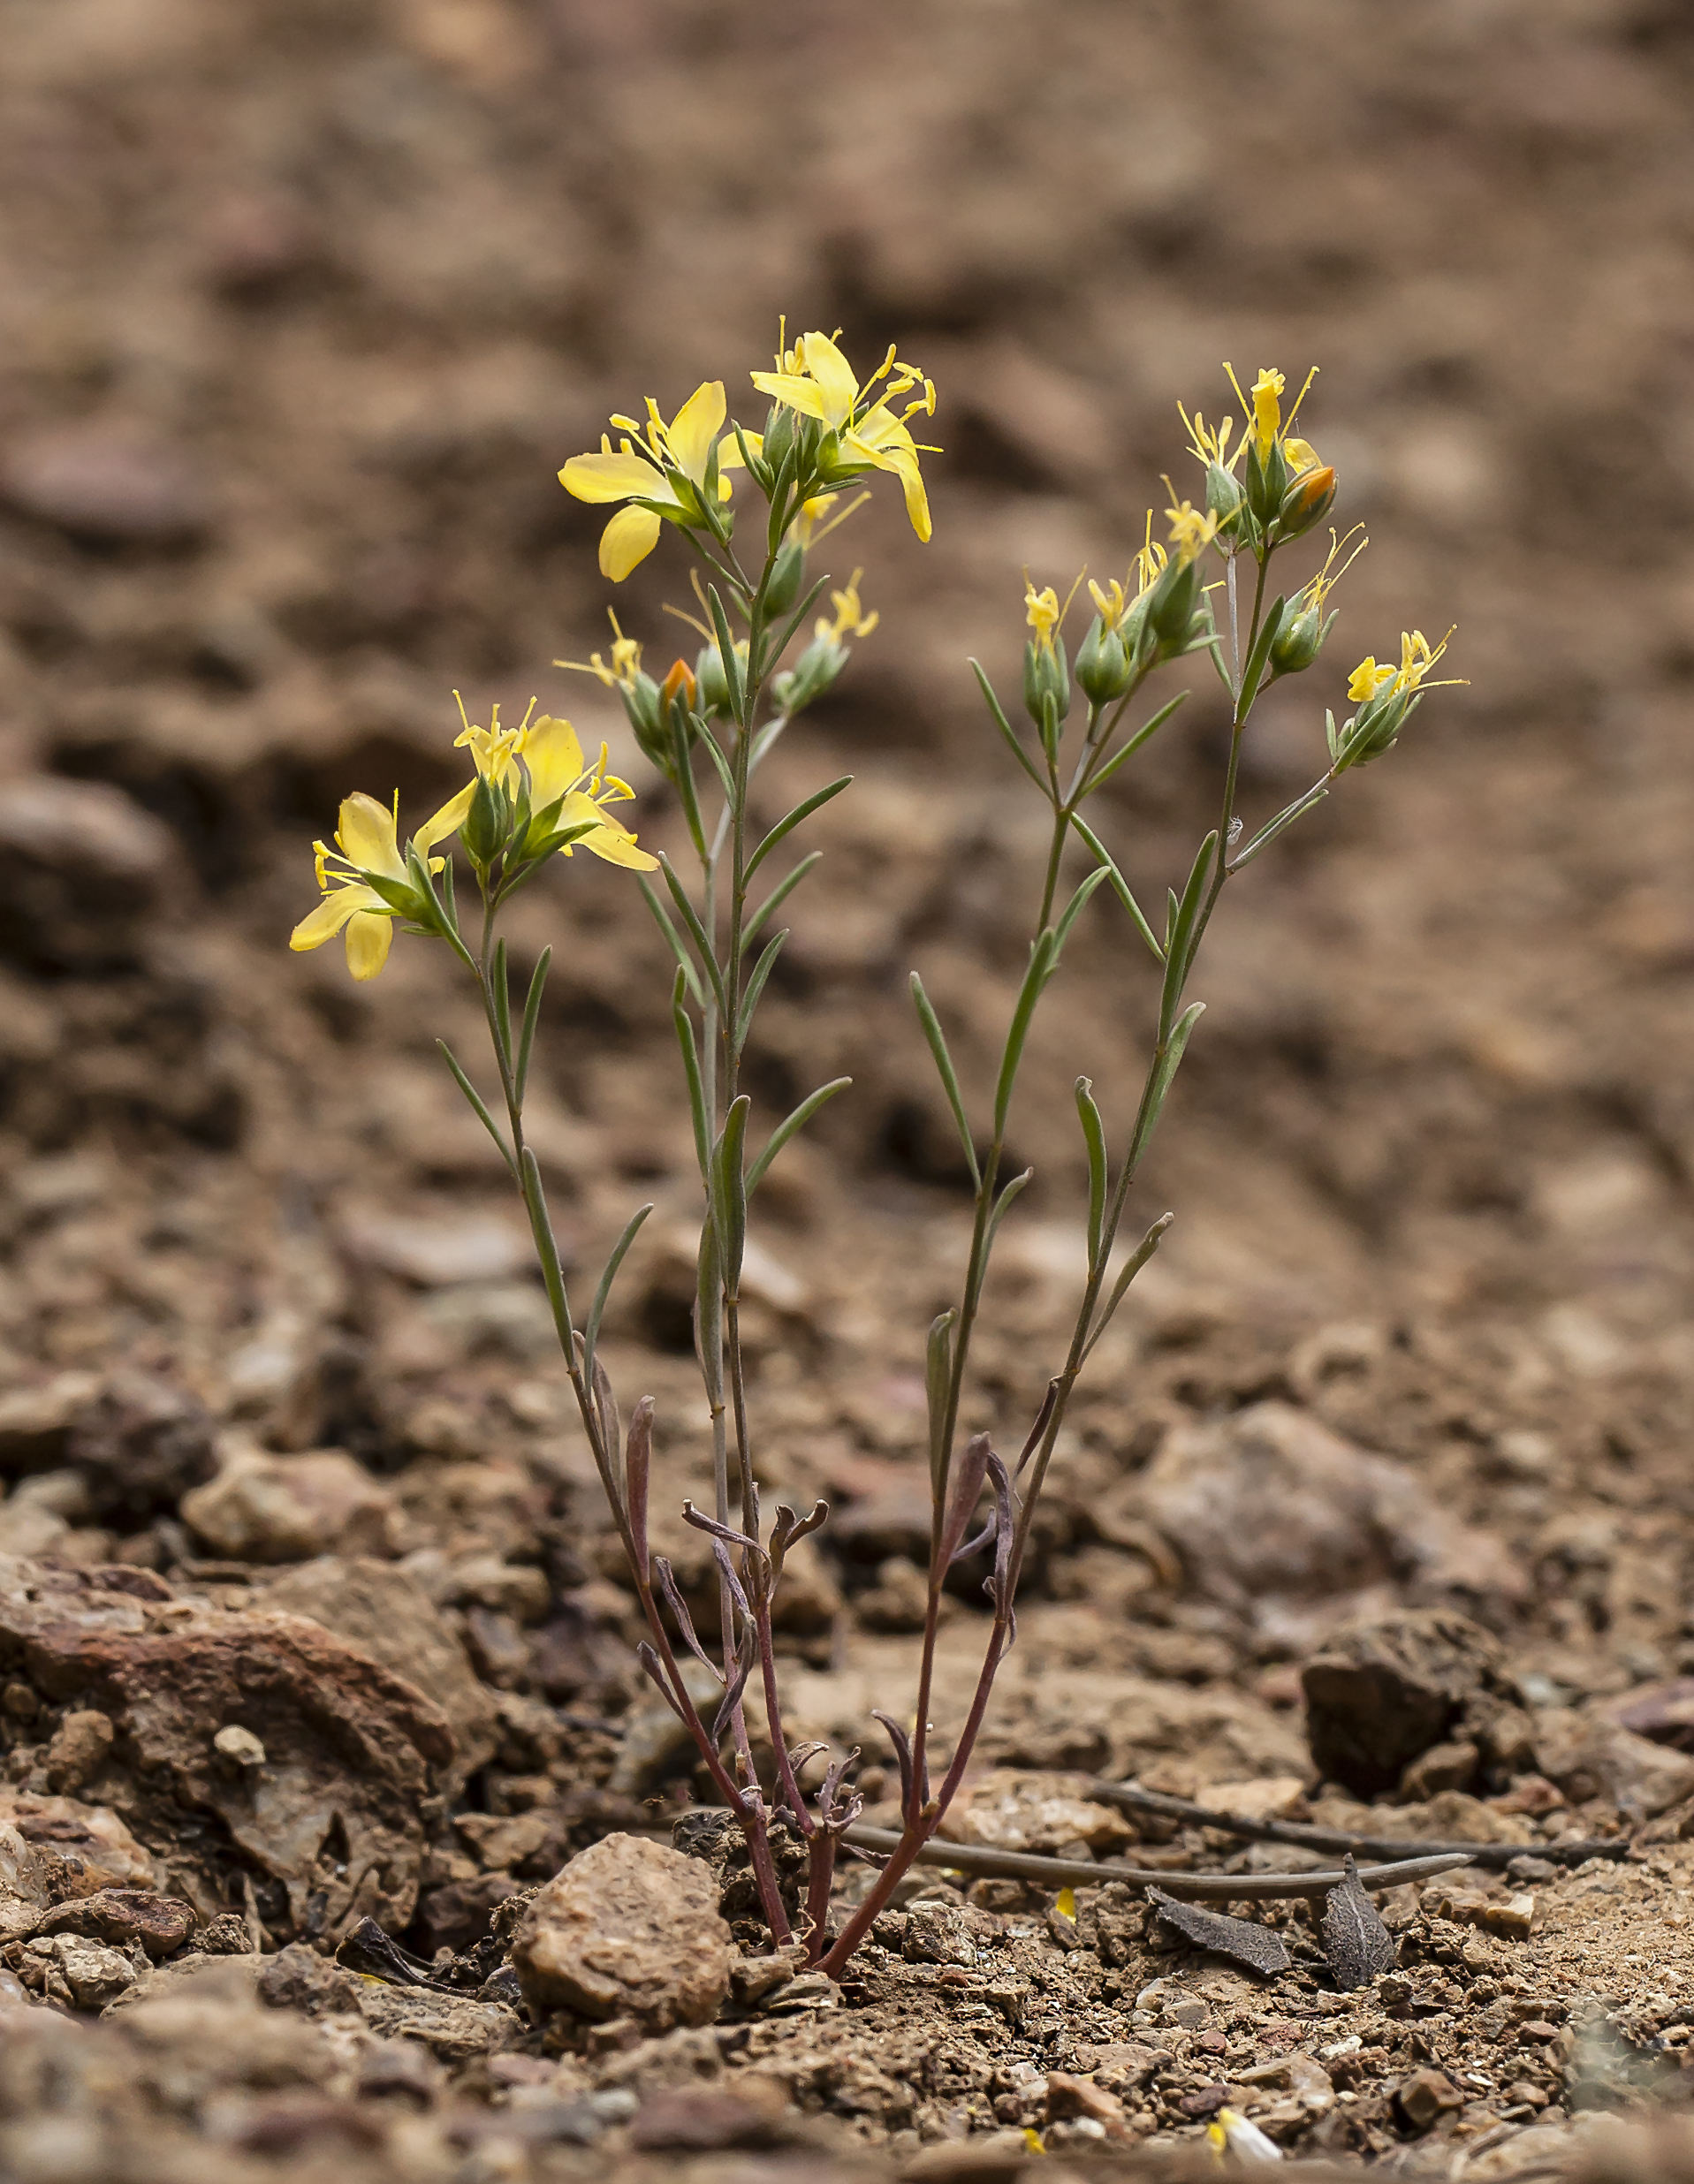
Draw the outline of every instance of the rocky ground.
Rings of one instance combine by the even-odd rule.
[[[0,2167],[27,2180],[983,2173],[1200,2160],[1219,2109],[1253,2120],[1290,2157],[1456,2177],[1683,2171],[1694,1742],[1694,442],[1686,425],[1690,208],[1683,11],[1651,0],[871,5],[794,19],[691,0],[4,0],[0,231]],[[932,544],[880,504],[854,520],[868,604],[883,612],[849,679],[783,748],[771,798],[858,777],[815,823],[825,858],[808,891],[752,1058],[762,1108],[847,1071],[856,1081],[766,1192],[750,1311],[762,1472],[786,1498],[828,1496],[828,1530],[796,1557],[779,1636],[794,1730],[861,1747],[868,1821],[891,1816],[876,1707],[908,1713],[925,1518],[922,1334],[957,1282],[969,1214],[905,994],[916,965],[952,1031],[973,1096],[1017,972],[1042,848],[963,656],[1015,676],[1022,570],[1120,569],[1179,455],[1174,403],[1217,406],[1224,357],[1322,367],[1309,427],[1376,536],[1348,579],[1344,664],[1460,623],[1451,660],[1470,680],[1317,815],[1226,904],[1195,990],[1210,1004],[1145,1184],[1178,1221],[1071,1413],[960,1843],[1248,1877],[1324,1855],[1124,1809],[1100,1786],[1402,1841],[1493,1846],[1495,1862],[1395,1891],[1382,1903],[1397,1962],[1350,1991],[1299,1905],[1234,1906],[1282,1938],[1288,1968],[1259,1975],[1189,1946],[1138,1890],[1074,1892],[924,1868],[838,1990],[771,1959],[733,1875],[672,1837],[698,1796],[688,1755],[633,1672],[631,1598],[580,1438],[503,1175],[433,1042],[478,1027],[448,964],[416,942],[355,988],[332,952],[293,958],[286,929],[312,900],[310,846],[346,789],[399,789],[409,810],[456,781],[450,691],[520,709],[532,691],[620,749],[620,722],[594,683],[554,671],[604,640],[596,525],[553,482],[566,457],[650,390],[665,406],[763,360],[779,311],[865,355],[887,339],[941,386]],[[710,1575],[672,1513],[708,1446],[687,1351],[691,1149],[672,1074],[662,952],[621,875],[570,870],[524,899],[513,925],[520,959],[553,942],[533,1137],[582,1268],[644,1198],[656,1210],[607,1327],[614,1380],[658,1399],[657,1544],[688,1591]],[[1105,916],[1082,926],[1047,1004],[1013,1154],[1040,1171],[1004,1243],[972,1423],[1018,1439],[1075,1304],[1081,1184],[1068,1086],[1080,1067],[1120,1128],[1151,997]],[[1219,720],[1197,695],[1110,808],[1108,830],[1156,894],[1215,802]],[[1247,755],[1252,810],[1303,787],[1321,763],[1320,705],[1275,692]],[[962,1596],[946,1631],[935,1712],[944,1745],[969,1686],[981,1618]],[[661,555],[629,587],[625,621],[663,652]],[[650,776],[638,779],[643,840],[680,836]]]

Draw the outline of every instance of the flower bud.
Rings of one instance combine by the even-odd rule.
[[[685,709],[692,709],[695,700],[696,675],[680,656],[672,664],[660,688],[659,697],[662,709],[667,712],[680,698]]]
[[[511,800],[504,788],[486,775],[479,775],[467,815],[460,831],[460,839],[474,865],[486,870],[509,845],[513,814]]]
[[[733,709],[721,655],[716,642],[703,647],[696,657],[694,678],[696,687],[691,697],[694,704],[705,717],[730,717]]]
[[[765,594],[765,603],[768,613],[775,618],[786,615],[791,610],[799,596],[805,575],[806,557],[803,548],[792,539],[784,542],[779,552]]]
[[[1180,648],[1185,644],[1199,588],[1199,564],[1176,557],[1169,562],[1151,590],[1146,603],[1146,624],[1161,649]]]
[[[1336,616],[1333,611],[1326,618],[1318,606],[1310,606],[1296,615],[1285,619],[1271,648],[1270,661],[1273,675],[1280,676],[1303,671],[1315,662]]]
[[[768,415],[762,444],[762,456],[774,477],[793,448],[797,421],[795,413],[786,406],[779,405],[772,407]]]
[[[1098,708],[1116,701],[1128,688],[1134,671],[1120,632],[1106,627],[1104,618],[1097,613],[1079,649],[1075,665],[1075,678],[1091,703]]]
[[[1208,463],[1206,480],[1206,509],[1218,519],[1218,527],[1220,533],[1226,531],[1236,518],[1242,501],[1242,489],[1231,472],[1217,460]]]
[[[1327,513],[1336,497],[1337,481],[1333,467],[1326,465],[1306,471],[1292,482],[1282,497],[1278,517],[1278,535],[1284,540],[1295,538],[1315,525]]]
[[[1071,700],[1070,679],[1063,639],[1055,635],[1048,642],[1032,641],[1026,643],[1024,673],[1024,702],[1030,717],[1042,731],[1045,741],[1056,737],[1057,725],[1067,716]]]
[[[1265,455],[1261,456],[1257,441],[1250,441],[1244,467],[1243,492],[1248,509],[1257,523],[1267,527],[1279,514],[1289,484],[1288,466],[1280,443],[1273,443]]]
[[[771,684],[772,695],[783,713],[791,718],[824,693],[841,674],[850,657],[849,648],[830,635],[824,624],[824,630],[801,654],[793,670],[774,676]]]

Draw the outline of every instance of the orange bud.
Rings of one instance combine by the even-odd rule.
[[[680,657],[673,662],[662,684],[660,694],[661,705],[667,712],[673,701],[680,697],[688,709],[692,709],[695,700],[696,686],[695,674],[687,663]]]

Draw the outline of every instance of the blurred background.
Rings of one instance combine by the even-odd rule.
[[[1689,707],[1694,658],[1693,20],[1677,0],[866,0],[852,10],[686,0],[3,0],[0,330],[0,1453],[27,1470],[110,1372],[139,1372],[275,1449],[347,1448],[375,1470],[504,1454],[581,1476],[541,1301],[496,1162],[433,1052],[440,1032],[475,1066],[478,1028],[442,951],[404,940],[374,986],[284,943],[315,897],[310,848],[354,786],[420,813],[459,779],[454,704],[550,707],[628,748],[605,691],[551,664],[605,643],[596,513],[564,496],[557,469],[648,393],[668,413],[704,376],[742,389],[788,326],[834,328],[862,363],[894,341],[938,383],[933,543],[918,546],[888,489],[827,548],[883,618],[838,691],[788,739],[770,793],[859,776],[828,815],[755,1062],[768,1109],[845,1068],[858,1081],[770,1191],[759,1338],[773,1468],[854,1489],[854,1462],[916,1445],[922,1328],[954,1285],[966,1202],[904,988],[920,966],[979,1090],[1038,887],[1041,819],[979,709],[965,656],[1016,689],[1023,585],[1122,573],[1166,471],[1193,489],[1175,406],[1225,406],[1221,364],[1323,369],[1302,416],[1374,542],[1345,583],[1331,655],[1262,707],[1247,755],[1250,825],[1322,770],[1322,717],[1356,659],[1456,622],[1450,671],[1402,741],[1232,889],[1194,990],[1209,1003],[1141,1202],[1181,1217],[1078,1421],[1077,1448],[1142,1462],[1173,1420],[1281,1392],[1534,1528],[1561,1463],[1630,1500],[1677,1492],[1694,1350],[1686,1323],[1694,1116]],[[694,1196],[657,949],[626,876],[579,858],[519,906],[518,956],[556,944],[536,1133],[570,1244],[586,1261],[644,1196],[660,1208],[629,1267],[614,1353],[624,1395],[659,1390],[668,1451],[693,1461],[685,1259]],[[984,1415],[1025,1418],[1075,1295],[1079,1163],[1068,1084],[1084,1068],[1121,1132],[1151,995],[1147,960],[1102,899],[1050,997],[1013,1151],[1038,1166],[989,1329]],[[1216,800],[1221,717],[1199,669],[1194,701],[1115,793],[1105,828],[1149,900],[1186,864]],[[662,673],[687,572],[666,545],[616,601]],[[169,1553],[132,1513],[70,1523],[140,1560]],[[642,839],[675,841],[676,813],[641,774]]]

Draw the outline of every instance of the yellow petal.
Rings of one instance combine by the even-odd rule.
[[[560,826],[583,825],[593,822],[593,830],[566,849],[581,845],[606,861],[630,868],[646,871],[657,868],[657,860],[635,847],[635,837],[606,814],[585,792],[576,792],[565,798],[559,816]]]
[[[608,503],[640,497],[672,501],[674,497],[661,472],[644,458],[629,450],[624,451],[579,455],[569,459],[558,474],[561,482],[574,497],[589,503]]]
[[[711,447],[724,422],[727,407],[722,382],[703,383],[682,406],[665,434],[670,451],[678,466],[696,484],[703,482]]]
[[[301,952],[314,950],[335,937],[355,914],[380,905],[381,899],[370,888],[355,885],[333,888],[292,930],[289,942],[290,950]]]
[[[623,581],[653,549],[658,538],[661,519],[654,512],[635,505],[621,509],[609,522],[602,536],[599,551],[599,572],[611,582]]]
[[[803,354],[806,371],[819,387],[824,406],[823,413],[831,424],[838,428],[847,420],[860,389],[849,364],[832,340],[819,332],[808,332],[803,337]]]
[[[718,444],[718,459],[720,472],[746,466],[740,444],[734,433],[725,436]],[[743,430],[741,437],[756,458],[763,453],[763,436],[757,433]]]
[[[385,878],[404,879],[406,870],[398,847],[394,812],[363,792],[355,792],[341,804],[338,831],[339,842],[349,862],[364,870],[381,873]]]
[[[570,722],[544,715],[531,724],[520,752],[531,774],[531,808],[538,813],[570,790],[584,772],[583,756],[578,738]]]
[[[755,371],[749,375],[754,386],[777,401],[824,422],[832,422],[825,411],[822,391],[811,379],[792,375]]]
[[[877,411],[866,421],[870,430],[845,435],[844,446],[879,468],[900,478],[908,519],[920,542],[927,542],[931,535],[932,525],[916,450],[906,428],[885,411]]]
[[[391,917],[362,912],[351,919],[346,928],[346,947],[348,967],[354,979],[363,982],[375,977],[384,967],[391,944],[392,923]]]
[[[436,845],[459,830],[467,818],[477,784],[474,779],[459,792],[419,829],[414,838],[420,853],[427,856]]]

